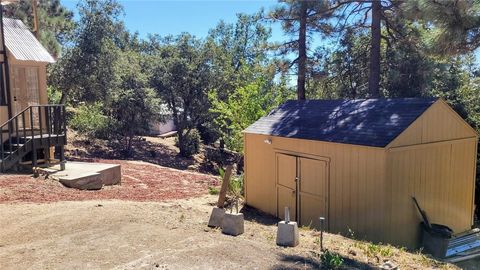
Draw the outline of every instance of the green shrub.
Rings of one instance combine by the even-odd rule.
[[[82,105],[78,107],[69,123],[70,127],[78,132],[83,135],[90,139],[97,137],[102,137],[106,131],[108,126],[108,119],[102,112],[102,103],[97,102],[97,103],[86,105]]]
[[[336,269],[342,266],[343,264],[343,258],[338,254],[327,250],[320,256],[322,267],[322,268],[327,269]]]
[[[199,133],[197,129],[192,129],[190,130],[184,130],[182,135],[177,135],[177,140],[178,146],[180,150],[180,153],[182,156],[189,157],[195,154],[199,153],[201,140]]]
[[[49,86],[47,89],[48,102],[51,104],[59,104],[61,100],[62,94],[62,92],[56,88]]]
[[[220,190],[216,187],[208,187],[208,191],[210,195],[218,195],[220,192]]]
[[[229,184],[229,189],[230,191],[234,196],[243,197],[244,193],[244,174],[237,176],[232,176],[232,177]]]

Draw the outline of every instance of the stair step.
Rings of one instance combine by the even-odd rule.
[[[26,144],[11,144],[13,148],[14,147],[22,147]]]

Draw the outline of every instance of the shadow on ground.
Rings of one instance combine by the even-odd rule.
[[[247,205],[245,205],[240,212],[243,213],[244,217],[245,220],[258,223],[265,225],[276,225],[280,220],[279,218],[258,210]]]
[[[236,158],[230,153],[222,151],[209,146],[203,146],[201,152],[193,157],[184,157],[179,154],[178,148],[164,144],[160,142],[155,142],[144,140],[139,140],[134,143],[132,151],[129,154],[122,150],[122,145],[117,142],[101,140],[97,140],[93,141],[72,139],[67,149],[67,159],[72,160],[105,159],[130,160],[142,161],[166,167],[182,170],[187,170],[196,171],[202,173],[218,175],[218,166],[223,166],[235,162]]]

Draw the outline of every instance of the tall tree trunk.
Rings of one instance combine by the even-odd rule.
[[[374,98],[379,97],[380,93],[380,73],[381,51],[380,47],[381,43],[381,14],[382,8],[380,0],[372,0],[372,11],[371,34],[370,62],[369,85],[369,90],[370,96]]]
[[[306,100],[305,93],[306,74],[307,52],[306,38],[307,18],[307,5],[306,1],[302,1],[300,9],[300,24],[298,46],[299,53],[298,62],[297,92],[298,100]]]

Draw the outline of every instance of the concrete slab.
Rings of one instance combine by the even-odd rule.
[[[121,180],[121,166],[116,164],[91,163],[83,162],[67,162],[64,170],[62,171],[59,165],[40,170],[58,179],[64,186],[80,189],[100,189],[105,185],[113,185],[120,184]]]
[[[103,186],[101,178],[101,175],[98,173],[91,173],[89,174],[77,175],[74,177],[59,177],[59,182],[63,184],[63,185],[67,187],[74,188],[82,190],[100,190]]]

